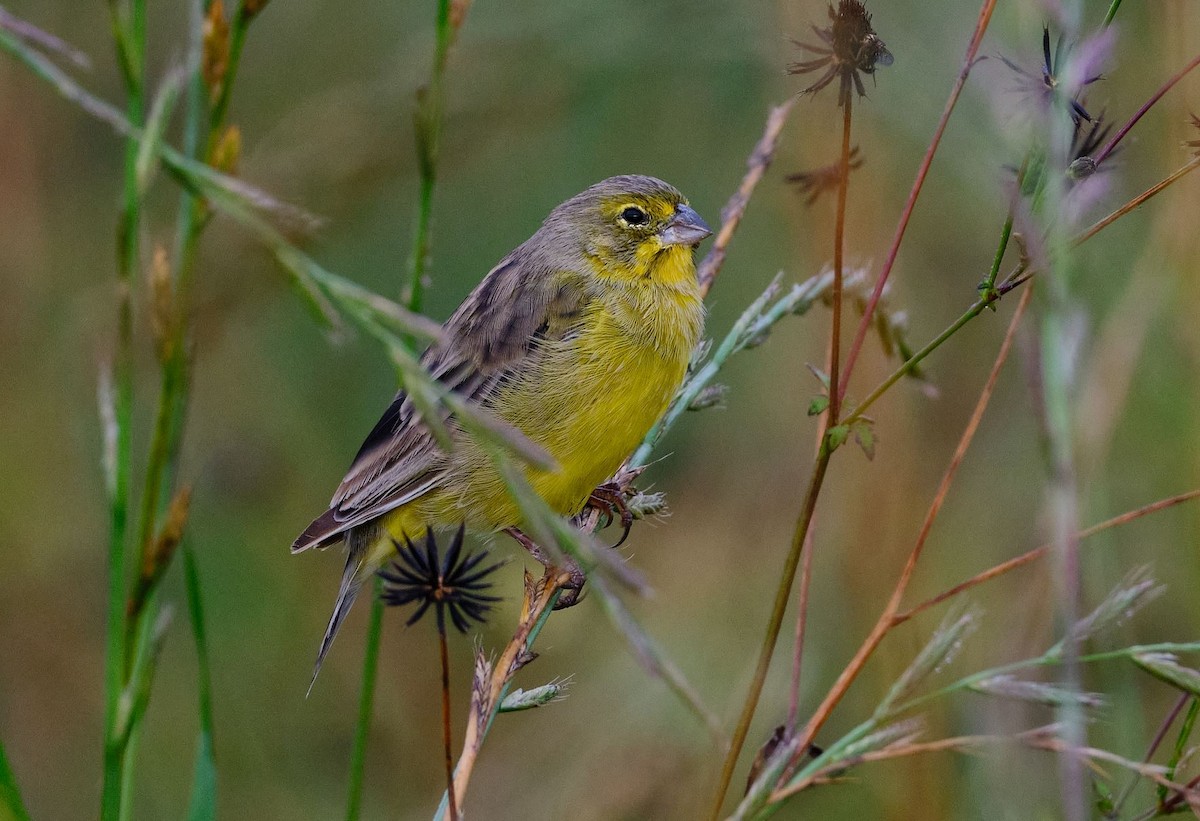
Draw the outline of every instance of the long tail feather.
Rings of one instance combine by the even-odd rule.
[[[321,644],[306,697],[312,690],[324,660],[341,626],[363,585],[374,573],[378,568],[378,563],[370,559],[369,550],[372,541],[369,534],[352,530],[347,541],[348,555],[336,602]]]

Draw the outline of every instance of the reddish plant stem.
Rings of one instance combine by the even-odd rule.
[[[1024,291],[1011,319],[1004,339],[972,415],[962,435],[925,518],[915,543],[889,601],[869,635],[850,662],[843,670],[824,700],[806,725],[796,749],[806,751],[819,731],[843,697],[885,635],[894,625],[894,619],[936,519],[976,432],[996,386],[1001,369],[1009,354],[1017,327],[1029,304],[1032,293],[1032,289]],[[779,784],[787,783],[803,757],[798,755],[789,763]]]
[[[897,614],[893,620],[895,626],[909,620],[915,616],[970,589],[1044,557],[1052,547],[1046,544],[990,568],[922,602],[909,610]],[[1121,526],[1147,515],[1200,497],[1200,487],[1187,492],[1163,499],[1117,516],[1080,531],[1076,538],[1082,541],[1102,531]]]
[[[860,321],[853,341],[846,357],[842,374],[836,390],[839,400],[844,397],[850,377],[871,324],[873,315],[894,265],[914,208],[949,120],[964,87],[970,72],[976,61],[976,57],[996,4],[996,0],[984,0],[981,10],[958,77],[948,99],[932,139],[927,149],[901,215],[892,243],[876,284]]]
[[[1178,716],[1193,698],[1192,693],[1184,692],[1179,697],[1174,705],[1164,718],[1150,743],[1142,763],[1149,764],[1159,746],[1165,738],[1170,728]],[[1121,808],[1141,780],[1140,774],[1135,774],[1113,805],[1112,812],[1112,817],[1119,817]]]
[[[843,124],[835,230],[834,265],[834,277],[832,293],[832,317],[830,337],[829,372],[829,400],[827,420],[827,427],[837,425],[839,420],[841,392],[838,388],[839,380],[842,310],[844,275],[844,239],[848,192],[850,143],[853,95],[845,99],[843,107]]]
[[[1138,207],[1161,191],[1200,166],[1200,154],[1192,159],[1161,181],[1135,197],[1073,238],[1072,247],[1077,246],[1091,237],[1109,225]]]
[[[459,821],[454,785],[454,766],[451,747],[452,743],[451,728],[448,650],[442,614],[440,608],[438,612],[439,641],[442,679],[442,724],[444,747],[444,760],[447,784],[448,814],[450,821]]]
[[[1135,113],[1109,141],[1093,159],[1098,166],[1109,156],[1121,141],[1144,115],[1176,84],[1191,71],[1200,65],[1200,53],[1182,69],[1163,84]]]

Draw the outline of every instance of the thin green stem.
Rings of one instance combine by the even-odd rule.
[[[437,174],[444,101],[443,97],[444,75],[449,49],[455,37],[450,0],[437,0],[434,52],[428,86],[419,91],[415,123],[419,176],[418,208],[415,225],[413,246],[408,265],[408,281],[402,298],[409,309],[417,313],[421,310],[431,247],[432,207]]]
[[[356,821],[360,818],[365,768],[366,753],[374,699],[383,622],[384,604],[380,596],[382,581],[377,577],[374,584],[361,680],[359,704],[354,743],[351,759],[346,817],[347,821]]]
[[[987,307],[999,299],[999,295],[981,298],[974,303],[954,322],[900,366],[882,382],[857,406],[844,417],[844,423],[849,424],[862,418],[863,414],[889,389],[929,355],[953,336]]]
[[[1002,284],[987,292],[946,329],[903,363],[882,382],[856,407],[843,418],[847,425],[860,419],[870,406],[928,356],[988,307],[1033,276],[1035,272],[1024,265],[1019,265]],[[1071,242],[1073,247],[1079,246],[1162,191],[1200,166],[1200,154],[1162,180],[1124,204],[1074,237]]]
[[[123,204],[117,234],[117,337],[114,364],[115,471],[110,508],[110,527],[105,676],[105,744],[101,815],[103,821],[121,818],[127,805],[123,786],[129,779],[124,735],[118,728],[121,700],[130,661],[126,641],[125,602],[128,575],[127,540],[131,471],[131,437],[133,394],[132,298],[139,258],[140,206],[136,169],[139,141],[128,139],[125,152]],[[128,120],[136,127],[141,127],[145,114],[143,65],[145,44],[145,6],[143,0],[133,0],[127,20],[114,1],[109,5],[127,94],[126,112]]]
[[[1103,24],[1104,27],[1108,27],[1112,22],[1121,6],[1122,0],[1112,0],[1104,19]]]

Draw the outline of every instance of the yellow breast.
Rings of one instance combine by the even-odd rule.
[[[571,516],[581,509],[593,489],[612,475],[660,417],[678,389],[702,329],[703,311],[689,248],[667,254],[656,274],[610,288],[589,304],[577,330],[563,339],[539,341],[526,364],[492,399],[495,412],[548,450],[560,468],[552,472],[526,468],[526,476],[535,491],[558,513]],[[521,517],[487,455],[465,440],[452,456],[454,478],[444,490],[434,491],[417,503],[415,513],[430,524],[451,524],[464,519],[490,529],[521,525]]]

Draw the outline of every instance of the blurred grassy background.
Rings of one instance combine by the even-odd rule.
[[[393,391],[392,369],[368,339],[330,346],[255,243],[221,219],[205,238],[197,290],[197,364],[183,475],[196,484],[190,528],[203,576],[214,666],[220,803],[223,818],[335,818],[342,812],[366,608],[357,608],[309,700],[303,693],[342,565],[334,554],[289,557],[289,541],[325,504],[354,451]],[[100,473],[95,376],[112,343],[112,263],[122,144],[5,58],[0,68],[0,730],[34,818],[83,818],[95,814],[100,776],[106,515]],[[823,4],[545,0],[513,6],[479,0],[451,57],[428,312],[443,319],[497,259],[532,232],[552,205],[610,173],[650,173],[672,181],[713,224],[773,103],[805,85],[782,72]],[[633,607],[718,713],[731,720],[740,706],[808,471],[815,424],[802,413],[816,386],[803,364],[824,359],[826,311],[782,325],[767,346],[735,359],[723,378],[733,387],[726,410],[688,415],[665,448],[674,454],[646,479],[670,495],[671,518],[635,528],[629,548],[659,593]],[[433,3],[276,1],[252,27],[231,112],[245,142],[242,176],[327,218],[309,248],[331,268],[391,296],[400,290],[416,196],[409,112],[431,52]],[[1095,379],[1079,403],[1085,524],[1200,484],[1200,327],[1193,315],[1200,298],[1200,185],[1192,178],[1085,246],[1077,292],[1086,329],[1084,372]],[[708,802],[719,757],[705,733],[660,683],[646,679],[593,600],[553,618],[520,685],[573,675],[570,699],[499,723],[483,754],[468,802],[475,818],[688,818]],[[1011,303],[975,322],[930,361],[939,400],[903,384],[875,408],[881,446],[873,464],[849,451],[838,458],[820,509],[804,708],[811,709],[876,617],[991,362]],[[1005,208],[1002,164],[1020,161],[999,120],[1009,81],[996,59],[974,74],[922,198],[896,272],[892,305],[909,310],[912,341],[922,343],[962,312],[990,261]],[[867,164],[851,178],[849,259],[878,264],[976,18],[974,3],[877,2],[874,24],[896,58],[856,110],[855,132]],[[1026,383],[1011,364],[936,531],[913,593],[929,593],[1040,542],[1042,466]],[[805,796],[787,817],[1020,819],[1054,816],[1054,766],[1041,752],[968,759],[941,756],[876,766],[855,783]],[[711,298],[710,333],[719,335],[778,269],[795,279],[814,274],[831,254],[832,205],[805,208],[781,175],[834,160],[837,122],[832,94],[801,102]],[[441,791],[434,635],[388,618],[367,776],[366,817],[427,817]],[[1176,509],[1089,542],[1085,586],[1094,600],[1134,565],[1150,562],[1171,589],[1115,641],[1194,639],[1200,629],[1200,507]],[[137,816],[177,818],[185,807],[196,730],[194,653],[183,625],[182,587],[175,569],[165,595],[180,606],[153,697],[138,767]],[[1182,0],[1123,8],[1115,53],[1088,102],[1121,121],[1200,47],[1200,7]],[[977,592],[988,619],[954,664],[961,672],[1041,651],[1053,625],[1047,568],[1038,566]],[[1134,131],[1098,211],[1106,211],[1182,163],[1186,112],[1200,108],[1200,75],[1177,88]],[[1096,739],[1137,758],[1173,694],[1123,667],[1090,671],[1088,686],[1119,694],[1091,729]],[[82,47],[96,62],[87,84],[111,100],[121,98],[103,4],[11,2],[8,10]],[[940,616],[931,613],[889,639],[826,733],[852,727],[919,647]],[[1011,730],[1048,719],[1037,710],[976,699],[941,704],[929,719],[933,734]],[[1043,10],[1035,2],[1001,3],[983,51],[1038,64]],[[152,77],[182,57],[184,3],[150,3]],[[784,716],[788,664],[781,650],[749,745],[755,748]],[[142,349],[136,446],[144,449],[156,376],[150,347]],[[508,638],[522,560],[504,571],[509,601],[482,635],[489,648]],[[169,239],[175,190],[160,184],[148,239]],[[860,396],[891,367],[872,346],[852,390]],[[469,642],[454,647],[459,728],[465,707]],[[1098,21],[1108,3],[1087,0],[1088,20]]]

